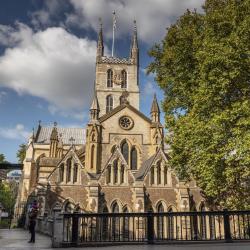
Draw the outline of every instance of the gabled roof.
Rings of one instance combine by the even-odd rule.
[[[62,141],[65,146],[65,144],[67,145],[71,144],[70,139],[72,136],[74,139],[74,144],[76,145],[80,145],[85,144],[85,134],[86,130],[83,128],[63,128],[57,127],[57,131],[60,136],[61,133],[62,137]],[[44,144],[50,144],[50,138],[53,127],[43,127],[41,126],[39,130],[37,132],[35,143]]]
[[[147,174],[150,168],[159,154],[161,154],[165,160],[166,162],[168,158],[168,157],[160,147],[157,152],[148,159],[147,160],[143,162],[141,167],[135,175],[136,180],[143,180],[144,178]]]
[[[135,113],[143,119],[150,123],[152,123],[152,121],[146,116],[141,112],[129,104],[127,103],[123,103],[125,104],[122,104],[118,106],[108,113],[100,117],[100,119],[99,119],[101,123],[109,118],[120,111],[127,107],[129,109]]]

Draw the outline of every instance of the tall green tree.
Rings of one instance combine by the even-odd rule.
[[[26,144],[22,144],[18,146],[20,147],[19,148],[16,155],[19,163],[23,163],[24,160],[26,155],[26,151],[27,147]]]
[[[5,158],[4,154],[0,154],[0,163],[4,163],[5,162]]]
[[[187,179],[195,178],[210,203],[219,207],[226,207],[232,209],[250,209],[250,76],[250,0],[206,0],[203,8],[204,12],[200,14],[195,11],[187,11],[168,29],[164,40],[152,48],[149,53],[154,59],[148,68],[148,73],[154,73],[159,86],[164,90],[165,96],[163,107],[165,114],[165,123],[168,130],[167,142],[172,146],[170,165],[177,170],[180,178]]]

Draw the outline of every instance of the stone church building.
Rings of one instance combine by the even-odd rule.
[[[50,214],[56,203],[60,203],[62,211],[103,212],[145,212],[149,210],[158,211],[184,211],[204,209],[204,203],[200,190],[196,185],[195,181],[187,182],[181,181],[173,169],[168,165],[169,157],[164,147],[164,133],[163,126],[160,121],[160,109],[155,95],[152,101],[149,118],[139,111],[140,95],[139,72],[139,51],[136,24],[132,35],[130,53],[128,58],[109,57],[104,55],[103,35],[101,26],[98,36],[96,59],[95,91],[92,104],[89,110],[90,117],[87,126],[80,128],[62,128],[55,123],[53,127],[46,127],[40,124],[29,140],[24,165],[17,206],[29,202],[31,196],[37,198],[40,208],[40,215]]]

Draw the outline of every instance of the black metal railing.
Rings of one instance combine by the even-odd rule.
[[[65,213],[63,221],[63,243],[73,245],[77,245],[95,243],[129,243],[151,243],[177,241],[224,241],[229,242],[235,240],[250,240],[250,211],[225,211],[194,212],[144,213],[97,213],[93,214],[75,213]]]

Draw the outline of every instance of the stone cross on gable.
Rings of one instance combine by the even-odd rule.
[[[75,139],[71,136],[69,139],[69,141],[71,144],[71,146],[73,146]]]

